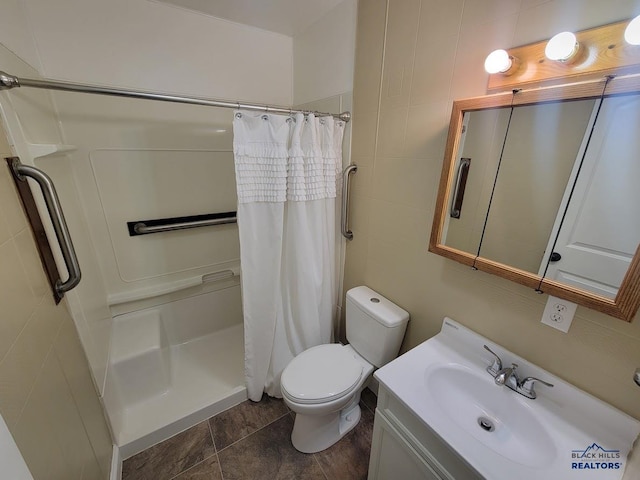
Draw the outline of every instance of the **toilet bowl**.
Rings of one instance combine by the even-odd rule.
[[[310,348],[296,357],[296,361],[289,364],[283,373],[281,380],[281,385],[284,402],[297,414],[292,435],[292,442],[296,449],[305,453],[312,453],[324,450],[335,443],[357,425],[361,414],[359,404],[360,394],[373,371],[374,367],[361,357],[350,345],[328,344]]]
[[[326,449],[338,441],[358,424],[361,414],[359,403],[361,394],[376,367],[380,367],[396,357],[401,344],[409,317],[407,312],[367,287],[357,287],[347,292],[347,310],[346,314],[347,338],[351,343],[346,345],[336,344],[319,345],[305,350],[293,359],[284,370],[281,377],[281,388],[284,401],[297,415],[291,437],[294,447],[304,453],[314,453]]]

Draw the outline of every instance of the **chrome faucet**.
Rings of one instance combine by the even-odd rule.
[[[496,385],[501,386],[507,386],[512,389],[516,390],[518,383],[518,378],[516,372],[518,365],[514,363],[512,363],[511,367],[501,369],[494,377],[494,381]]]
[[[516,371],[518,365],[514,363],[509,367],[503,368],[501,358],[496,354],[486,345],[483,347],[494,356],[494,362],[486,368],[487,372],[493,376],[496,385],[505,386],[518,393],[530,399],[535,399],[537,395],[534,389],[535,382],[541,383],[549,387],[553,387],[553,384],[546,382],[535,377],[527,377],[519,381]]]

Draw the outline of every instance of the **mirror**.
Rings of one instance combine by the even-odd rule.
[[[618,77],[605,85],[605,80],[542,89],[500,94],[454,102],[448,140],[429,250],[474,267],[629,321],[635,314],[640,303],[638,243],[640,239],[640,192],[636,185],[640,175],[640,135],[640,80],[635,77]]]

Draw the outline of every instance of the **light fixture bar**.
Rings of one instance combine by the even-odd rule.
[[[624,33],[631,20],[623,21],[586,30],[575,32],[576,40],[580,45],[580,52],[575,61],[565,63],[550,60],[544,55],[548,40],[506,50],[510,56],[519,59],[520,67],[509,75],[499,74],[489,74],[488,91],[502,91],[560,81],[571,82],[587,80],[610,75],[626,75],[640,72],[640,47],[625,42]]]

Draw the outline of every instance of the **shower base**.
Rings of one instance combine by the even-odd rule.
[[[104,399],[105,405],[121,457],[125,459],[245,400],[247,396],[244,378],[244,346],[238,287],[214,292],[115,317],[110,360]],[[212,318],[212,312],[216,312],[219,318]]]

